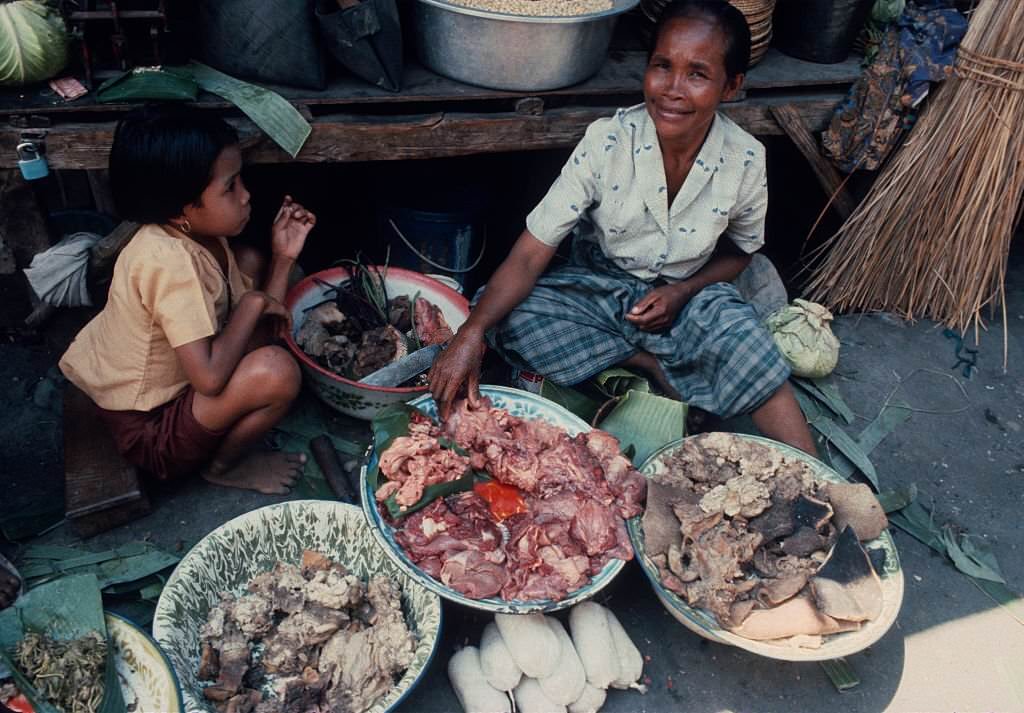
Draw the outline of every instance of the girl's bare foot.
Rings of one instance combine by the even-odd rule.
[[[217,461],[212,462],[201,474],[204,479],[211,483],[223,486],[254,490],[266,494],[287,494],[302,474],[307,455],[301,453],[271,452],[261,451],[252,453],[232,465],[226,465]]]
[[[0,610],[6,609],[14,602],[18,595],[21,584],[20,580],[2,566],[0,566]]]

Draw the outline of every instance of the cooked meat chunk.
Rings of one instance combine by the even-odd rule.
[[[219,674],[219,657],[217,651],[208,641],[204,641],[201,646],[200,664],[197,677],[201,680],[215,680]]]

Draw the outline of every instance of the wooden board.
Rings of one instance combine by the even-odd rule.
[[[267,85],[296,105],[320,109],[347,105],[433,103],[498,100],[530,96],[566,99],[615,95],[632,95],[639,97],[647,54],[637,51],[611,52],[608,60],[594,77],[577,85],[547,92],[518,92],[480,88],[443,77],[413,62],[406,64],[402,92],[388,92],[350,75],[336,76],[324,91]],[[798,60],[771,49],[762,61],[748,73],[744,88],[748,93],[779,88],[848,85],[860,75],[860,57],[855,57],[839,64],[825,65]],[[132,108],[135,104],[97,104],[91,94],[73,102],[64,102],[45,83],[29,87],[0,91],[0,114],[58,114],[72,112],[121,112]],[[199,104],[212,108],[232,108],[229,103],[213,95],[202,94]]]
[[[483,113],[445,112],[411,115],[380,115],[334,114],[315,118],[311,136],[295,160],[304,163],[416,159],[570,147],[579,141],[591,121],[614,114],[617,105],[550,109],[536,116],[505,112]],[[823,129],[842,93],[823,91],[796,95],[782,94],[724,105],[723,112],[754,135],[775,135],[783,133],[770,111],[771,107],[791,103],[810,131]],[[46,131],[47,156],[52,168],[69,169],[106,168],[115,121],[92,123],[57,123]],[[237,120],[247,161],[261,164],[293,161],[246,120]],[[18,129],[0,127],[0,168],[17,166],[13,148],[21,135]]]
[[[83,537],[91,536],[141,517],[150,511],[149,500],[140,487],[136,469],[125,461],[117,451],[111,436],[97,414],[95,406],[87,396],[70,384],[65,392],[64,412],[65,506],[67,516],[76,532]]]

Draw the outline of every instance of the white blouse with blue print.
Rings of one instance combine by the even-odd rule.
[[[618,110],[614,116],[593,122],[543,199],[527,218],[526,227],[539,241],[555,247],[575,229],[581,238],[598,242],[607,257],[632,275],[650,281],[660,277],[672,282],[690,277],[709,260],[719,238],[725,233],[743,252],[753,253],[763,245],[767,197],[765,149],[759,141],[719,112],[691,169],[670,208],[667,198],[666,176],[655,127],[643,104]]]

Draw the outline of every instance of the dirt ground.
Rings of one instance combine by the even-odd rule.
[[[905,599],[896,625],[878,644],[848,659],[862,683],[846,693],[837,692],[818,664],[793,664],[770,660],[701,639],[674,621],[657,601],[638,567],[632,562],[601,597],[616,613],[648,659],[645,671],[651,682],[647,694],[618,691],[609,694],[606,711],[900,711],[1024,711],[1024,610],[1019,599],[1013,610],[995,605],[966,575],[898,529],[894,534],[905,577]],[[937,522],[952,522],[984,539],[997,556],[1011,590],[1024,589],[1024,532],[1018,523],[1024,502],[1024,248],[1018,239],[1012,255],[1008,286],[1008,368],[1004,372],[1002,326],[997,319],[979,337],[976,368],[968,375],[956,367],[956,345],[932,322],[909,324],[885,315],[841,317],[834,327],[844,346],[835,380],[858,419],[847,431],[856,436],[891,396],[910,404],[916,411],[870,454],[884,488],[916,484],[925,502],[934,505]],[[0,280],[3,301],[0,391],[0,510],[5,517],[47,509],[39,503],[60,504],[62,481],[60,393],[47,376],[84,314],[63,312],[42,334],[27,334],[17,326],[28,308],[16,278]],[[153,514],[80,544],[94,550],[143,537],[172,551],[183,551],[227,519],[281,499],[194,482],[155,494]],[[445,675],[446,662],[457,645],[478,642],[485,618],[446,603],[443,639],[426,679],[400,709],[404,711],[455,711],[459,708]],[[63,523],[40,539],[56,543],[77,542]],[[8,556],[16,554],[17,545],[0,547]]]

